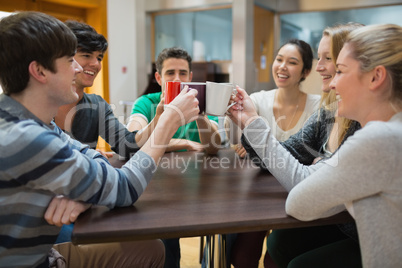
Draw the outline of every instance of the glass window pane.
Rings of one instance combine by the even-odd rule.
[[[296,38],[301,39],[309,43],[315,51],[317,48],[323,31],[326,26],[332,26],[339,23],[356,22],[361,23],[366,25],[384,23],[390,23],[402,25],[402,20],[401,16],[402,12],[402,5],[395,5],[393,6],[389,6],[370,8],[366,8],[334,11],[312,12],[304,12],[284,14],[280,15],[281,25],[281,34],[280,43],[281,45],[291,38]]]
[[[213,10],[190,12],[186,12],[164,15],[155,16],[155,58],[164,48],[178,46],[183,48],[189,52],[193,57],[195,61],[231,60],[232,34],[232,9],[215,9]]]

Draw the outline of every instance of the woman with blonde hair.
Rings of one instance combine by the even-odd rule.
[[[318,60],[316,70],[322,78],[322,92],[320,109],[310,117],[301,130],[286,141],[281,144],[287,149],[303,164],[309,165],[316,162],[321,159],[326,158],[331,156],[347,138],[360,128],[360,123],[346,118],[337,116],[337,106],[336,95],[331,91],[329,86],[336,73],[336,61],[348,34],[353,30],[364,26],[362,24],[349,22],[351,23],[341,24],[325,28],[318,49]]]
[[[347,141],[333,158],[322,164],[318,170],[291,190],[285,207],[289,214],[301,220],[311,220],[332,215],[346,208],[356,220],[361,248],[363,267],[399,267],[402,262],[402,234],[401,230],[402,214],[402,157],[400,153],[402,149],[402,63],[402,26],[388,24],[367,26],[354,31],[349,35],[337,61],[337,74],[331,84],[331,88],[339,98],[338,109],[339,115],[358,121],[364,127]]]
[[[309,118],[301,130],[285,141],[281,143],[301,164],[312,165],[321,159],[325,159],[331,156],[347,138],[360,128],[359,122],[336,116],[337,107],[336,96],[330,89],[329,85],[336,73],[336,60],[348,34],[353,30],[364,26],[358,23],[347,23],[325,28],[318,49],[318,61],[316,70],[322,78],[322,85],[321,108]],[[264,263],[266,267],[272,267],[272,257],[276,262],[287,263],[301,252],[317,249],[326,246],[329,255],[333,252],[329,245],[344,247],[345,252],[344,256],[349,255],[342,260],[353,260],[359,265],[360,256],[355,223],[341,225],[334,225],[322,227],[300,228],[281,230],[274,230],[268,237],[268,252],[265,256]],[[267,231],[238,234],[231,253],[231,262],[236,268],[247,267],[257,267],[261,254],[263,242]],[[263,168],[267,168],[255,153],[245,140],[243,144],[252,159],[257,160]],[[289,243],[294,245],[293,250],[288,256],[277,257],[275,253],[280,251],[283,244],[289,250]],[[343,245],[334,243],[344,239]],[[329,259],[322,251],[323,259]],[[299,244],[293,242],[297,240],[303,241]]]
[[[402,26],[388,24],[367,26],[356,29],[349,34],[337,60],[337,74],[329,86],[337,94],[339,115],[359,122],[363,127],[347,140],[331,158],[320,161],[316,164],[308,166],[300,164],[295,158],[288,157],[288,153],[273,136],[269,127],[257,114],[247,93],[240,87],[234,100],[239,102],[230,109],[232,120],[238,122],[243,132],[243,137],[252,147],[272,173],[290,193],[286,205],[287,213],[301,220],[311,220],[330,216],[347,209],[356,221],[361,249],[363,267],[399,267],[402,262],[402,234],[401,230],[402,214],[402,154],[402,84]],[[286,267],[331,267],[331,259],[317,264],[316,259],[321,255],[313,254],[308,259],[295,257]],[[278,159],[282,157],[287,160],[285,167],[273,167],[272,160],[267,157],[274,152]],[[343,255],[334,253],[338,259],[343,259]],[[344,264],[336,267],[346,267]]]

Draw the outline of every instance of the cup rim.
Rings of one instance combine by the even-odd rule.
[[[206,84],[213,84],[227,86],[235,87],[233,83],[227,82],[218,82],[206,81]]]
[[[165,84],[170,83],[181,83],[183,82],[177,81],[165,81]]]
[[[190,85],[204,85],[207,83],[203,82],[181,82],[181,84]]]

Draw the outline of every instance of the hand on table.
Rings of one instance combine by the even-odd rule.
[[[204,151],[205,147],[204,145],[198,142],[193,141],[189,140],[185,141],[187,142],[187,148],[185,148],[189,151]]]
[[[52,199],[45,213],[44,217],[47,222],[52,225],[55,225],[60,227],[64,224],[68,225],[74,222],[80,214],[90,208],[91,204],[87,204],[82,202],[71,200],[63,196],[57,196]]]
[[[244,158],[247,154],[247,153],[246,149],[241,145],[243,144],[235,144],[237,145],[233,145],[232,147],[239,156],[240,158]]]
[[[101,154],[106,158],[108,159],[113,157],[114,153],[110,152],[106,152],[99,149],[96,149],[96,151],[97,151]]]

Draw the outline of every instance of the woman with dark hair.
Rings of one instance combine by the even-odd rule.
[[[250,95],[257,112],[271,127],[276,138],[281,141],[285,141],[292,135],[298,132],[308,118],[318,109],[320,101],[320,95],[307,94],[301,91],[301,84],[311,72],[313,59],[313,53],[309,44],[301,40],[293,39],[281,46],[272,64],[272,74],[278,89],[260,91]],[[260,232],[251,232],[238,234],[233,246],[232,254],[232,264],[236,267],[258,267],[258,263],[261,255],[262,246],[266,231]],[[229,131],[228,135],[232,142],[236,144],[239,140],[235,137],[239,130],[237,126]],[[241,157],[245,157],[246,152],[242,145],[240,144],[234,146],[237,152]],[[231,124],[228,119],[227,123]]]
[[[311,72],[313,59],[313,53],[309,44],[301,40],[296,39],[292,39],[281,46],[272,64],[272,73],[277,89],[265,90],[251,94],[250,96],[258,114],[264,118],[272,128],[277,139],[281,141],[285,141],[292,135],[298,132],[305,122],[318,108],[320,100],[320,96],[312,94],[306,94],[301,89],[301,84]],[[233,144],[236,151],[241,157],[245,156],[246,152],[239,142],[239,129],[227,119],[226,126],[228,133],[229,141]]]

